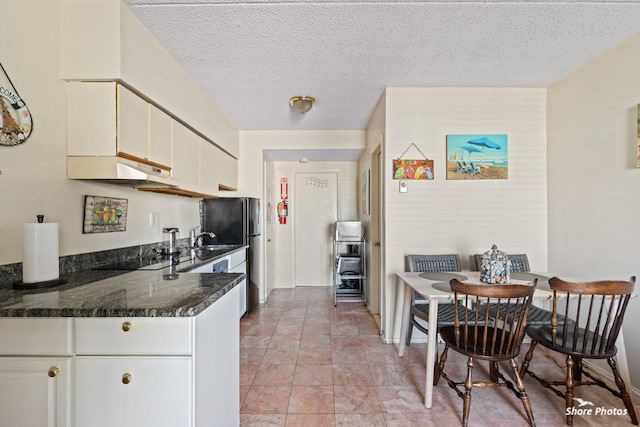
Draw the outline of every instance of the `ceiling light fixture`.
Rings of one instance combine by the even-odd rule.
[[[315,102],[315,98],[308,96],[294,96],[290,98],[289,102],[292,108],[298,112],[303,114],[309,111],[313,106]]]

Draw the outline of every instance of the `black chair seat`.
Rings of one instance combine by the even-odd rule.
[[[554,351],[565,354],[570,354],[576,357],[592,358],[597,359],[607,359],[616,355],[617,349],[614,344],[611,349],[601,348],[602,336],[596,336],[591,332],[587,333],[584,328],[578,328],[578,335],[575,341],[563,339],[564,326],[558,326],[555,341],[553,338],[551,324],[542,326],[527,326],[526,331],[527,335],[538,343]],[[568,335],[572,336],[575,328],[571,325],[567,331]]]
[[[470,316],[474,315],[472,311],[460,304],[446,303],[438,304],[438,310],[437,319],[438,327],[442,326],[453,325],[455,318],[455,307],[458,306],[459,316],[464,318],[465,314]],[[429,304],[416,303],[411,308],[411,313],[415,316],[419,317],[428,322],[429,310]]]
[[[439,328],[440,336],[447,345],[452,349],[464,355],[484,360],[498,361],[505,360],[509,360],[515,358],[519,353],[521,347],[515,347],[507,351],[500,352],[496,350],[497,345],[492,345],[483,341],[484,333],[493,334],[494,326],[487,327],[483,326],[478,326],[478,333],[475,337],[475,341],[471,339],[466,340],[461,340],[459,344],[456,344],[455,326],[447,326]],[[511,333],[501,330],[497,333],[507,341],[512,340]]]
[[[552,311],[547,310],[531,305],[527,318],[527,324],[531,326],[532,325],[550,325],[552,317]],[[491,304],[490,309],[490,317],[495,317],[496,308],[496,304]],[[558,324],[564,324],[565,320],[565,316],[558,316]],[[487,307],[478,307],[478,312],[484,315]],[[504,313],[505,309],[503,305],[500,315],[504,318]],[[513,306],[509,311],[510,316],[513,315]]]

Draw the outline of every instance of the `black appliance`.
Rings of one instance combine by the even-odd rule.
[[[215,238],[204,235],[202,244],[209,245],[248,245],[246,270],[247,282],[247,313],[254,311],[257,307],[259,300],[259,290],[257,282],[259,278],[259,247],[260,225],[260,200],[256,198],[240,197],[242,198],[229,198],[207,199],[202,200],[201,219],[202,232],[214,232]]]

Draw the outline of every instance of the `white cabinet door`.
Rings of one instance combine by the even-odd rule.
[[[192,407],[192,359],[188,357],[163,357],[76,357],[75,393],[76,426],[107,427],[138,427],[145,426],[162,427],[193,426]]]
[[[167,114],[152,104],[149,104],[149,160],[155,163],[167,166],[171,166],[171,150],[172,128],[172,118]]]
[[[173,120],[172,166],[172,177],[177,180],[180,188],[191,191],[198,192],[199,188],[199,137],[179,122]]]
[[[148,138],[149,104],[141,98],[121,85],[117,85],[117,123],[118,145],[117,151],[125,153],[143,159],[149,160],[149,136]]]
[[[219,189],[218,160],[221,154],[221,150],[201,138],[200,143],[200,192],[204,194],[215,196],[218,194]]]
[[[116,84],[112,82],[67,82],[67,156],[116,156]]]
[[[219,159],[219,180],[220,186],[226,190],[237,190],[238,186],[238,161],[234,158],[227,154],[221,151]]]
[[[69,378],[70,358],[16,358],[2,357],[0,361],[0,426],[59,427],[67,427],[71,425],[71,419],[69,411]]]

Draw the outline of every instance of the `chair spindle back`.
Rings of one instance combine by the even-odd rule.
[[[477,356],[496,357],[507,359],[513,358],[518,354],[524,335],[528,313],[537,280],[531,285],[478,285],[466,284],[454,279],[450,281],[451,288],[454,292],[455,298],[468,307],[473,306],[484,306],[489,308],[481,312],[463,313],[463,317],[456,312],[454,324],[454,333],[456,340],[456,346],[460,347],[469,354],[473,354]]]
[[[548,281],[553,292],[553,310],[551,324],[552,342],[570,351],[584,355],[603,357],[615,354],[615,342],[621,329],[627,306],[635,285],[635,276],[628,281],[602,281],[573,283],[554,277]],[[575,322],[568,322],[558,330],[558,316],[575,319]]]

